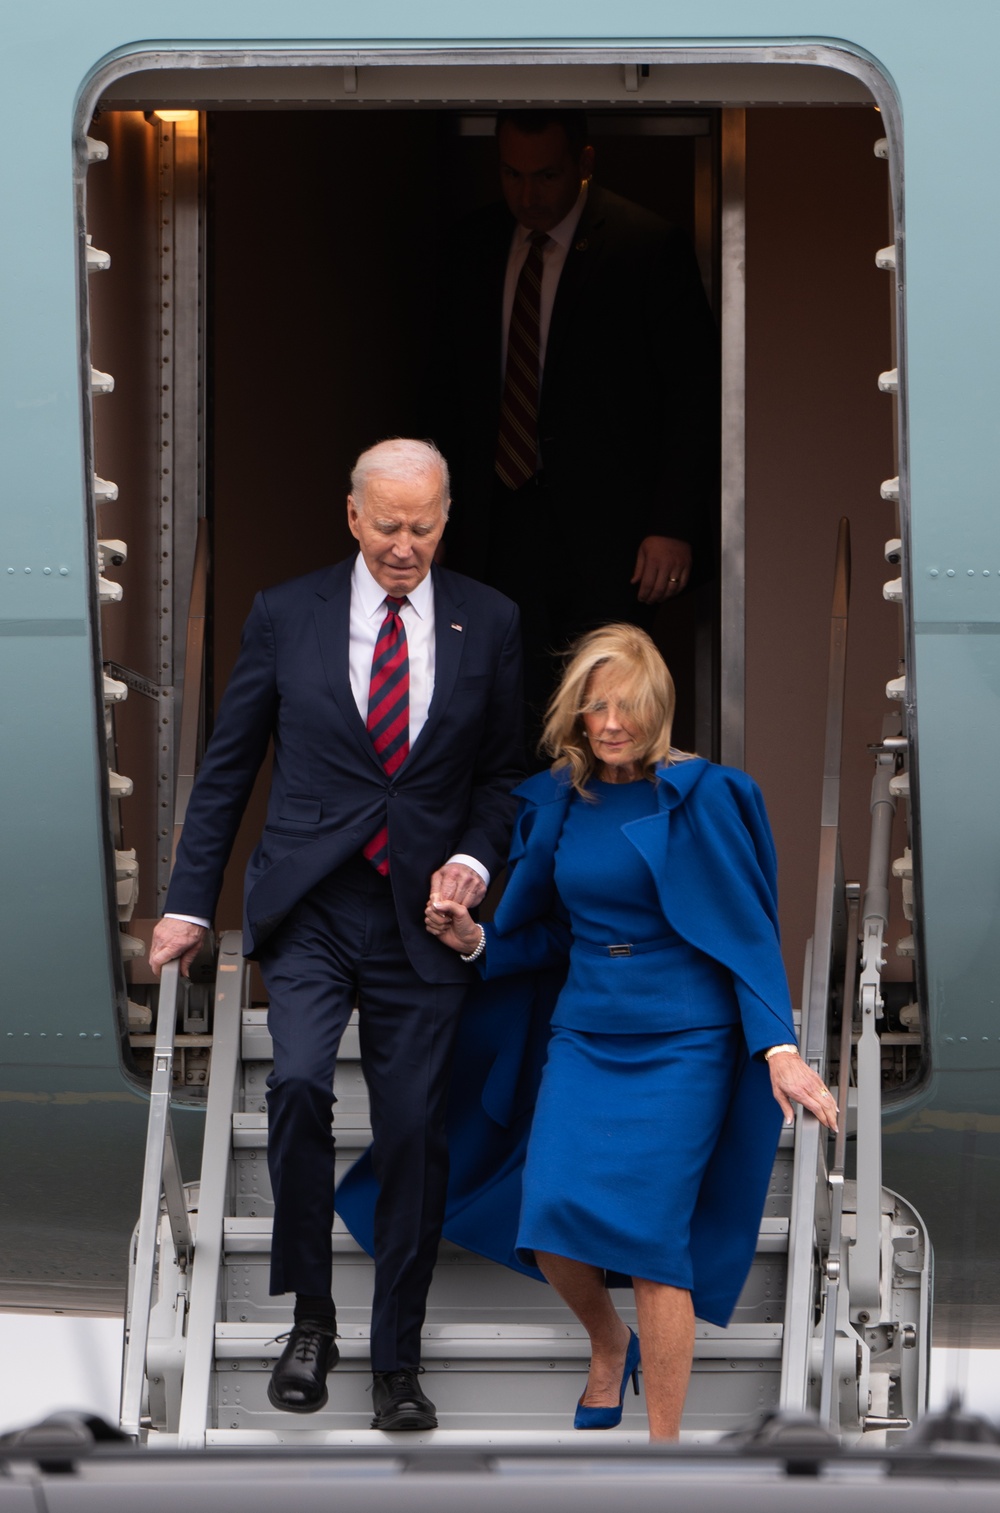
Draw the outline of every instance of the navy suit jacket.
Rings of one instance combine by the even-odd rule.
[[[388,826],[392,886],[403,943],[415,971],[428,982],[462,982],[469,973],[458,957],[425,932],[423,916],[431,873],[457,851],[474,856],[494,875],[503,864],[515,808],[511,791],[520,774],[520,643],[517,607],[494,590],[434,565],[436,665],[434,690],[425,726],[399,771],[387,778],[358,710],[348,677],[352,559],[257,594],[244,629],[242,643],[190,801],[166,905],[166,911],[212,918],[233,841],[269,741],[274,742],[274,764],[265,828],[246,872],[244,925],[246,955],[254,955],[299,899],[358,852],[384,821]]]
[[[559,280],[547,343],[539,413],[540,449],[547,491],[546,509],[554,519],[563,569],[579,579],[631,576],[638,544],[650,533],[691,541],[704,559],[710,557],[711,523],[717,499],[717,335],[688,237],[649,211],[593,183]],[[488,564],[490,521],[495,495],[494,459],[501,404],[501,315],[506,267],[515,222],[502,202],[483,210],[458,229],[449,261],[448,317],[444,318],[438,408],[432,427],[450,461],[454,505],[448,528],[449,551],[459,567],[481,577]]]

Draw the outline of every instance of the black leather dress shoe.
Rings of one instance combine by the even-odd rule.
[[[322,1409],[328,1401],[326,1375],[338,1364],[339,1356],[334,1327],[306,1319],[292,1328],[286,1345],[272,1371],[267,1390],[268,1399],[274,1408],[295,1413],[310,1413]]]
[[[402,1369],[394,1371],[374,1374],[372,1392],[374,1415],[371,1428],[383,1430],[419,1430],[436,1428],[438,1424],[434,1405],[419,1388],[416,1371]]]

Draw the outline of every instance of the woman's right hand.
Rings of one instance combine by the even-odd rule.
[[[480,944],[482,927],[473,919],[465,905],[433,894],[428,901],[425,911],[425,923],[427,930],[444,944],[463,955],[470,955]]]

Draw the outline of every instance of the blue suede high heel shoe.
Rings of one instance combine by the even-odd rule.
[[[638,1367],[640,1363],[640,1342],[634,1332],[630,1329],[618,1404],[614,1406],[591,1407],[583,1405],[582,1400],[576,1406],[573,1429],[609,1429],[619,1425],[622,1418],[624,1398],[627,1384],[630,1376],[635,1394],[639,1394],[638,1377]]]

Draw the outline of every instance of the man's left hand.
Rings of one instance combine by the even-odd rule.
[[[685,541],[664,536],[650,535],[643,539],[639,547],[631,583],[638,584],[637,595],[640,602],[646,604],[657,604],[675,596],[685,588],[690,577],[692,562],[691,545]]]
[[[449,862],[435,872],[430,881],[430,900],[440,898],[462,904],[469,910],[481,902],[486,892],[486,885],[478,874],[464,863]],[[449,916],[443,915],[437,922],[442,925],[449,923]]]

